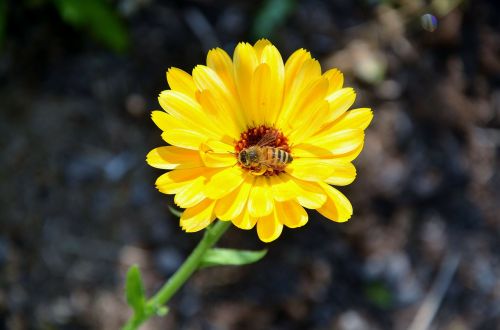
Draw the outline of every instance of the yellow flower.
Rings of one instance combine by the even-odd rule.
[[[259,238],[266,243],[279,237],[284,226],[295,228],[307,224],[308,216],[304,208],[314,209],[329,219],[342,223],[352,216],[352,207],[348,199],[331,185],[341,186],[349,184],[355,179],[356,171],[351,161],[362,151],[365,130],[373,117],[371,109],[363,108],[347,111],[355,101],[354,89],[343,87],[343,74],[335,68],[322,74],[320,65],[304,48],[294,52],[285,63],[276,47],[266,40],[260,40],[253,46],[247,43],[238,43],[232,59],[220,48],[209,51],[206,65],[197,65],[191,75],[177,68],[168,69],[167,78],[170,89],[160,93],[159,102],[164,111],[152,111],[152,119],[163,132],[162,137],[170,146],[157,147],[147,155],[147,162],[154,167],[170,171],[157,178],[156,185],[160,192],[175,195],[174,202],[185,209],[180,219],[180,225],[187,233],[202,230],[217,218],[227,221],[242,229],[251,229],[256,225]]]

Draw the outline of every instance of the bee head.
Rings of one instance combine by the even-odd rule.
[[[244,166],[250,166],[250,160],[248,156],[246,151],[244,150],[242,150],[238,155],[238,161]]]

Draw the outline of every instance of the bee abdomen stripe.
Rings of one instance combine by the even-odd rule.
[[[285,163],[285,156],[286,156],[284,151],[279,149],[278,151],[279,157],[279,159],[281,163]]]

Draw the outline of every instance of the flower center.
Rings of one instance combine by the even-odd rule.
[[[268,176],[277,175],[283,172],[287,164],[293,160],[290,148],[288,144],[288,140],[281,131],[275,128],[262,125],[261,126],[250,128],[240,134],[240,139],[235,145],[236,157],[240,166],[255,175],[263,175]]]

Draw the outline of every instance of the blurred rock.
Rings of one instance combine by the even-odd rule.
[[[334,327],[335,329],[344,330],[363,330],[374,329],[359,313],[353,310],[350,310],[340,315]]]
[[[170,276],[172,274],[177,270],[184,260],[177,250],[169,248],[165,248],[160,250],[156,253],[155,259],[157,267],[160,272],[166,276]]]
[[[342,68],[342,71],[347,72],[351,72],[358,78],[367,83],[378,85],[384,78],[386,73],[387,63],[385,55],[379,51],[377,47],[363,40],[352,40],[343,50],[336,53],[329,59],[325,62],[327,67],[333,67]]]
[[[385,80],[378,86],[376,90],[379,97],[383,99],[390,100],[394,100],[400,97],[402,90],[400,85],[397,81],[391,80]]]
[[[429,219],[425,222],[424,222],[421,228],[420,239],[422,243],[421,248],[425,257],[430,262],[437,263],[441,259],[444,254],[446,246],[448,245],[448,241],[445,229],[446,229],[443,219],[437,214],[433,214],[425,217]]]
[[[146,250],[141,249],[133,246],[125,246],[121,249],[119,257],[120,263],[128,267],[133,265],[137,265],[141,268],[149,267],[149,255]]]
[[[331,279],[331,266],[325,260],[315,259],[311,263],[307,269],[301,282],[300,287],[303,294],[308,298],[314,301],[320,301],[324,299],[327,292],[327,287],[329,286]]]
[[[125,105],[127,112],[136,117],[140,117],[145,115],[146,111],[146,102],[143,96],[139,94],[133,93],[135,94],[130,94],[127,98],[125,102]]]
[[[104,165],[104,171],[107,179],[113,181],[117,181],[123,177],[127,172],[134,164],[133,158],[130,154],[125,152],[125,153],[120,154],[113,157]]]

